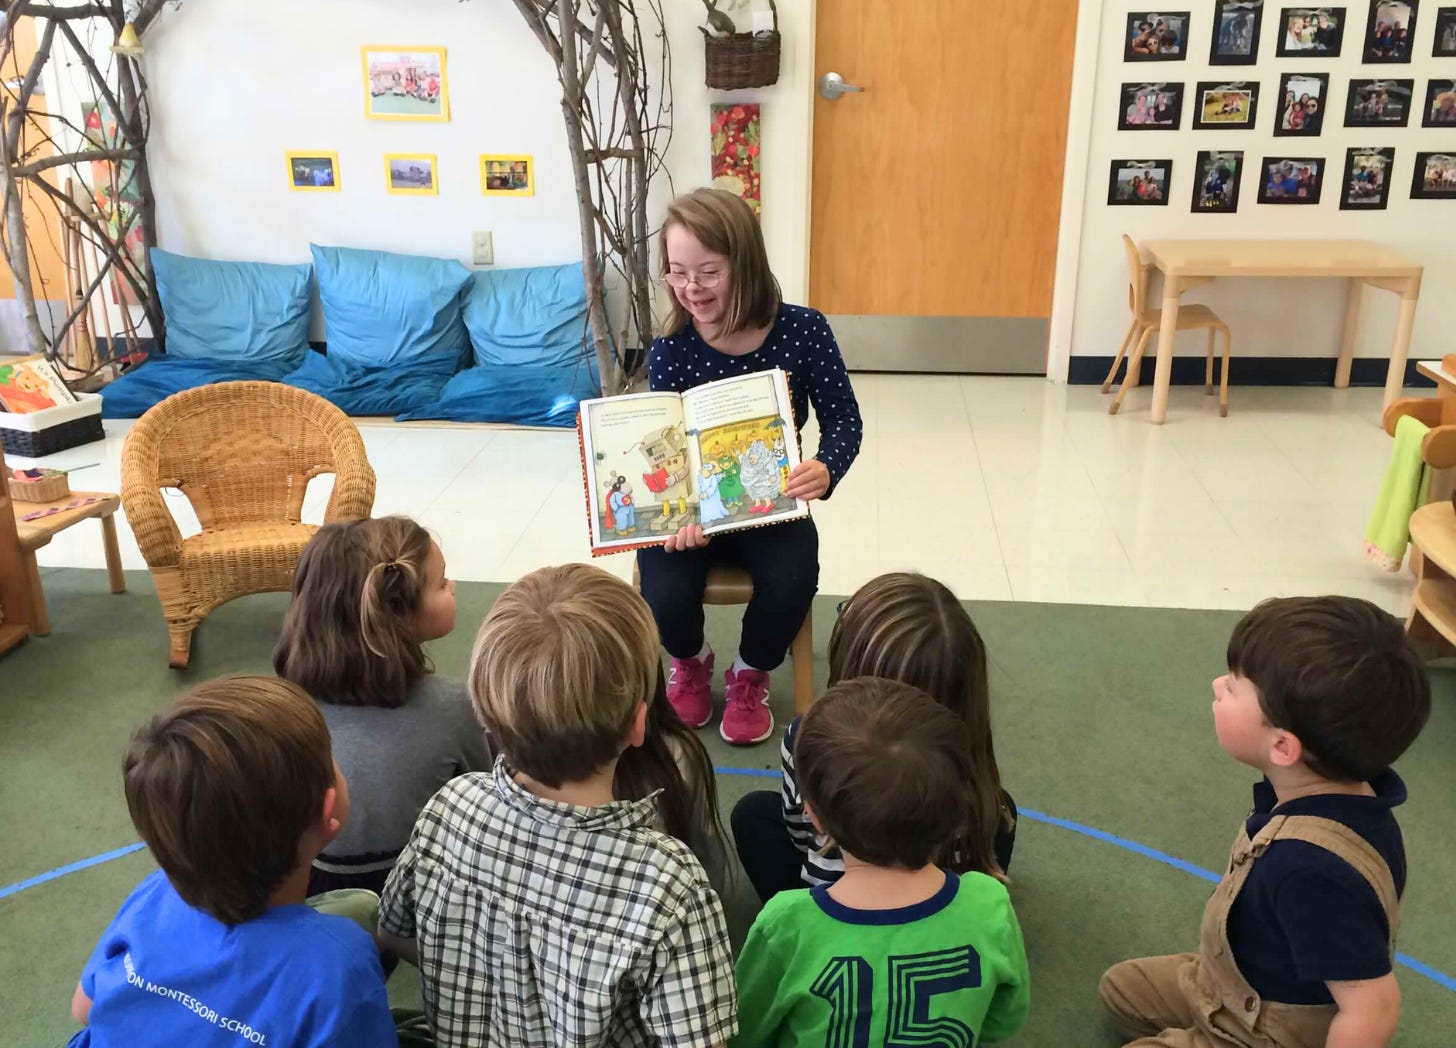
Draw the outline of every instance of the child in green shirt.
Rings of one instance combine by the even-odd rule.
[[[1029,973],[1019,925],[1003,883],[976,872],[958,875],[932,865],[932,858],[967,829],[974,777],[956,716],[917,689],[889,680],[862,678],[836,683],[804,716],[794,748],[803,799],[817,830],[838,845],[844,859],[845,874],[833,885],[781,892],[769,901],[754,923],[737,964],[740,1028],[733,1048],[788,1048],[819,1043],[846,1048],[902,1042],[970,1046],[1009,1037],[1021,1027],[1029,1007]]]

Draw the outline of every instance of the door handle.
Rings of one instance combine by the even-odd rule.
[[[832,101],[847,93],[864,91],[861,87],[848,83],[836,72],[830,71],[821,76],[818,82],[818,92],[821,97],[827,100]]]

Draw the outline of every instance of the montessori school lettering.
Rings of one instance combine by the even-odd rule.
[[[124,955],[124,965],[128,983],[136,988],[176,1001],[194,1013],[197,1017],[230,1032],[234,1032],[250,1043],[266,1048],[267,1042],[266,1035],[239,1020],[227,1017],[195,998],[178,990],[151,982],[136,972],[130,954]]]

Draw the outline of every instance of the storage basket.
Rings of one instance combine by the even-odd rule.
[[[774,26],[772,32],[758,33],[737,33],[726,36],[713,36],[700,26],[704,34],[706,62],[706,83],[709,88],[728,90],[761,87],[776,83],[779,75],[781,44],[776,5],[770,0]]]
[[[29,413],[0,413],[0,443],[6,453],[29,458],[38,458],[104,438],[101,411],[102,398],[100,394],[77,392],[78,402]]]
[[[11,497],[18,502],[43,503],[60,500],[70,493],[68,477],[64,472],[46,470],[40,478],[26,479],[12,476],[10,480]]]

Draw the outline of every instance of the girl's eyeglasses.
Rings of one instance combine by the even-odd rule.
[[[724,278],[724,274],[720,272],[711,272],[692,275],[676,272],[670,272],[663,277],[663,282],[676,289],[684,289],[691,283],[695,283],[704,290],[710,290],[717,287]]]

